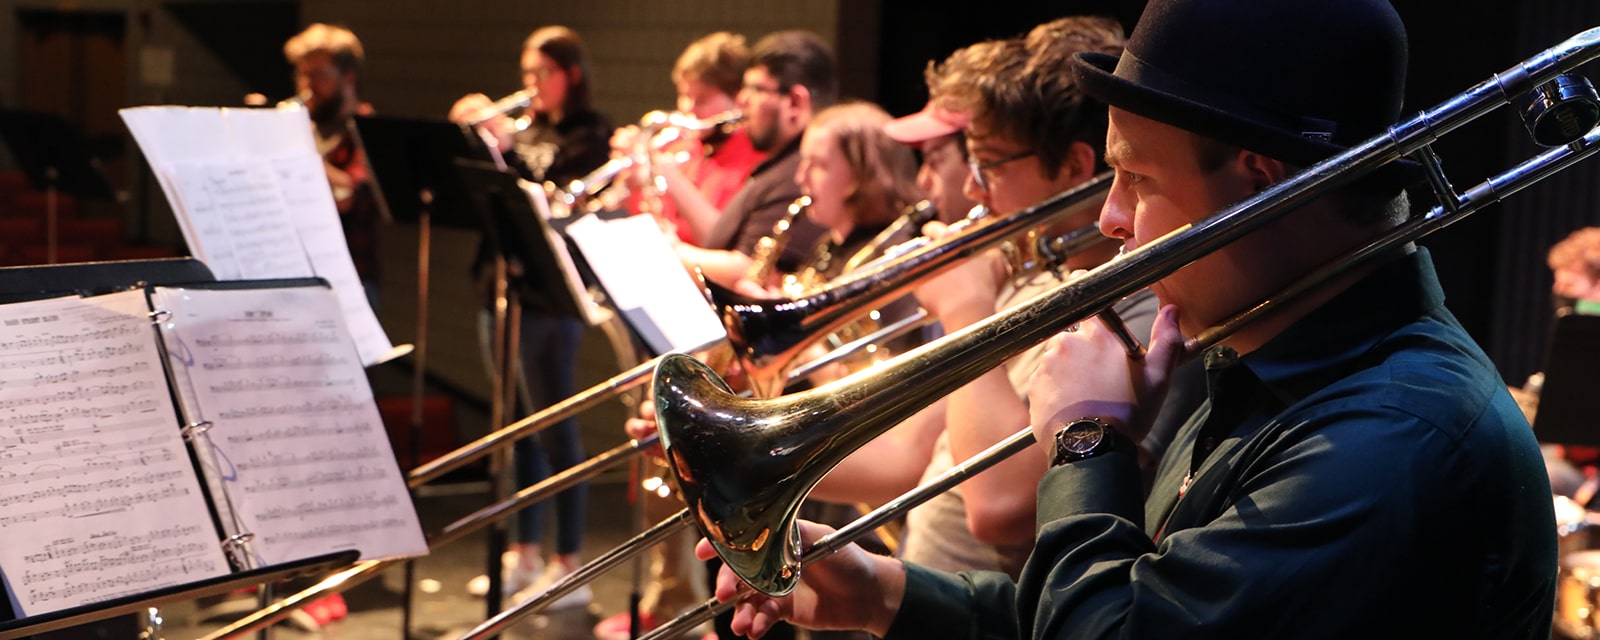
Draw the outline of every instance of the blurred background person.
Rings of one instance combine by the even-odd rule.
[[[360,99],[361,74],[365,59],[362,43],[348,28],[315,22],[284,44],[284,56],[294,68],[296,95],[287,102],[300,104],[306,109],[311,120],[314,139],[340,215],[342,229],[353,262],[370,304],[378,306],[379,263],[378,228],[383,221],[365,155],[354,134],[354,116],[372,114],[372,106]]]
[[[699,246],[699,239],[709,233],[720,214],[766,154],[755,149],[742,125],[735,124],[712,128],[698,133],[672,128],[664,130],[653,145],[652,177],[635,170],[629,173],[633,193],[626,206],[631,212],[655,214],[680,241]],[[737,111],[736,99],[751,58],[743,36],[726,32],[715,32],[690,43],[674,64],[671,77],[677,94],[677,111],[705,121]],[[620,128],[612,139],[613,155],[633,154],[637,151],[639,127],[632,125]],[[665,188],[660,194],[652,191],[658,186]]]
[[[497,143],[497,148],[527,181],[563,184],[583,176],[607,161],[612,130],[608,119],[591,107],[592,79],[582,40],[576,32],[564,26],[546,26],[535,31],[526,39],[520,61],[524,88],[533,95],[522,123],[500,114],[478,125]],[[516,277],[521,267],[512,265],[513,282],[522,303],[520,338],[517,416],[526,416],[574,394],[573,376],[585,320],[553,312],[547,297],[558,293],[538,290],[538,279]],[[515,540],[503,559],[504,588],[516,602],[535,596],[582,565],[579,555],[586,512],[587,484],[581,482],[555,496],[557,544],[548,561],[540,550],[546,508],[542,502],[518,511]],[[517,488],[530,486],[585,459],[576,418],[570,418],[514,443],[514,463]],[[484,94],[473,94],[459,99],[449,112],[452,122],[469,122],[493,103]],[[552,609],[586,606],[592,595],[587,584],[552,604]],[[492,257],[482,244],[474,269],[479,281],[487,284]],[[468,591],[476,595],[488,593],[488,576],[479,576],[469,582]],[[485,350],[489,344],[489,313],[481,312]]]
[[[750,269],[755,248],[801,195],[795,177],[798,166],[800,137],[814,115],[838,100],[838,80],[833,52],[818,35],[804,30],[787,30],[765,35],[752,49],[750,66],[744,73],[737,103],[744,116],[744,129],[756,151],[768,154],[754,169],[705,235],[699,237],[700,247],[679,243],[678,256],[687,265],[700,268],[708,279],[732,288]],[[810,252],[823,233],[819,226],[802,217],[792,227],[775,267],[777,272],[793,272],[808,260]]]
[[[1552,291],[1555,296],[1558,313],[1562,310],[1590,315],[1600,314],[1600,227],[1586,227],[1573,232],[1552,247],[1547,255],[1547,262],[1553,273],[1554,280]]]

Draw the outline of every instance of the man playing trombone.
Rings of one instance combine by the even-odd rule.
[[[1038,444],[1025,453],[1052,464],[1039,485],[1037,542],[1019,581],[994,573],[945,574],[851,548],[806,568],[798,592],[781,600],[756,597],[738,606],[734,628],[757,638],[778,617],[811,627],[864,628],[888,638],[961,637],[1432,637],[1545,638],[1550,634],[1557,562],[1548,486],[1536,443],[1491,364],[1446,309],[1427,252],[1410,245],[1326,281],[1205,352],[1208,397],[1163,456],[1148,500],[1139,489],[1136,449],[1185,341],[1402,222],[1409,207],[1403,189],[1415,169],[1392,163],[1336,191],[1309,193],[1302,207],[1151,285],[1164,304],[1145,357],[1133,360],[1096,320],[1053,337],[1030,387],[1030,418]],[[1320,3],[1271,0],[1154,0],[1121,55],[1079,54],[1074,71],[1087,93],[1111,105],[1106,155],[1116,177],[1099,226],[1133,252],[1289,178],[1299,170],[1383,131],[1399,116],[1406,66],[1405,29],[1391,7],[1379,0]],[[718,584],[718,598],[732,598],[736,581],[725,571]],[[823,528],[806,524],[802,537],[816,539]]]

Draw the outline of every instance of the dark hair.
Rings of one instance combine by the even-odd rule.
[[[1072,143],[1084,142],[1094,149],[1098,165],[1102,170],[1107,120],[1105,105],[1081,92],[1070,70],[1072,57],[1083,50],[1119,54],[1124,40],[1120,23],[1105,17],[1066,17],[1037,26],[1023,38],[983,42],[962,49],[928,72],[930,90],[945,108],[969,112],[971,138],[1000,137],[1026,145],[1037,153],[1047,178],[1054,179],[1068,159]]]
[[[678,58],[672,70],[673,81],[697,80],[717,89],[730,97],[735,96],[742,86],[744,72],[750,64],[750,52],[743,36],[726,32],[715,32],[699,39],[690,44]]]
[[[852,209],[855,224],[862,226],[884,225],[894,221],[904,209],[922,197],[914,185],[917,165],[910,148],[889,137],[883,126],[893,118],[880,107],[868,102],[851,100],[835,105],[820,112],[809,122],[807,130],[814,133],[826,133],[834,142],[851,173],[853,186],[845,201]]]
[[[569,77],[569,84],[563,111],[588,110],[592,104],[591,73],[582,40],[576,32],[566,26],[546,26],[535,31],[525,40],[524,51],[537,50],[557,63]],[[574,68],[578,70],[578,82],[570,82],[571,72]]]
[[[288,62],[296,64],[307,55],[319,52],[328,54],[335,68],[342,73],[355,73],[359,76],[361,68],[364,64],[364,50],[359,40],[348,28],[321,23],[314,23],[298,34],[289,39],[284,46],[284,53]]]
[[[751,67],[762,67],[785,89],[797,85],[806,86],[814,112],[832,106],[838,99],[838,86],[833,53],[818,35],[805,30],[789,30],[771,33],[756,43],[752,50]]]

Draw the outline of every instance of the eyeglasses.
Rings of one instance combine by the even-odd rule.
[[[782,94],[788,91],[787,87],[777,86],[770,87],[752,84],[743,84],[741,88],[745,91],[755,93],[761,93]]]
[[[1026,150],[986,162],[980,162],[975,154],[969,153],[967,157],[967,163],[972,177],[980,190],[987,192],[989,188],[988,181],[985,177],[984,173],[1004,164],[1036,155],[1036,150]]]

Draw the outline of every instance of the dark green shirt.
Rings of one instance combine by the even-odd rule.
[[[1427,253],[1395,259],[1242,359],[1224,349],[1208,352],[1208,400],[1186,424],[1163,459],[1148,501],[1140,494],[1135,456],[1116,452],[1050,470],[1039,486],[1038,542],[1018,584],[989,573],[943,574],[908,565],[907,593],[889,638],[1549,638],[1557,567],[1551,494],[1535,439],[1489,361],[1447,310]]]

